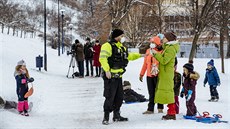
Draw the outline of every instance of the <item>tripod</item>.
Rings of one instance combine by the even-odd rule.
[[[75,59],[74,53],[70,54],[72,55],[71,58],[69,66],[68,72],[66,76],[68,79],[70,68],[72,65],[73,71],[72,78],[74,78],[74,74],[75,62],[76,62]]]

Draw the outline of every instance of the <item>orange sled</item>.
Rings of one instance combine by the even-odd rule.
[[[33,86],[32,86],[24,96],[26,98],[27,98],[32,95],[34,91]]]

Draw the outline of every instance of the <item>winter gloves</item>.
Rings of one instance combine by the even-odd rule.
[[[33,82],[34,80],[34,78],[32,77],[28,79],[27,78],[27,82]]]
[[[184,96],[184,88],[182,88],[180,95],[181,98],[185,97]]]
[[[189,101],[191,99],[193,91],[192,90],[188,90],[188,93],[186,97],[186,101]]]
[[[142,83],[143,81],[143,76],[141,75],[140,74],[139,79]]]
[[[185,95],[186,101],[189,101],[191,99],[193,91],[192,90],[188,90],[188,92],[186,96]],[[185,97],[184,96],[184,88],[182,88],[180,95],[181,98]]]

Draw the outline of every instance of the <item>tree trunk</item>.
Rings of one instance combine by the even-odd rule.
[[[7,34],[9,35],[10,27],[8,25],[8,30]]]
[[[13,37],[15,34],[15,26],[13,26]]]
[[[224,45],[224,30],[222,27],[220,30],[220,49],[221,63],[221,69],[222,73],[225,73],[224,66],[224,47],[223,49]]]
[[[226,33],[227,45],[227,53],[226,58],[230,58],[230,40],[229,29],[226,29]]]
[[[20,36],[22,39],[22,32],[23,32],[21,28],[21,36]]]
[[[196,48],[197,44],[200,34],[199,33],[195,33],[195,35],[193,39],[192,46],[189,57],[189,62],[190,60],[193,61],[193,59],[195,56],[196,52]]]
[[[2,22],[2,34],[4,31],[4,24]]]

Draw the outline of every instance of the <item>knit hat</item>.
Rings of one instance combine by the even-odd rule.
[[[214,60],[212,59],[206,64],[213,66],[214,66]]]
[[[18,65],[26,65],[25,61],[24,60],[20,60],[17,64]]]
[[[88,37],[87,36],[86,41],[90,41],[90,38]]]
[[[113,39],[125,33],[121,30],[119,29],[114,29],[111,34],[111,38]]]
[[[151,42],[156,44],[157,45],[161,45],[161,40],[159,36],[155,36],[151,38],[150,41]]]
[[[177,37],[173,32],[167,32],[165,33],[164,34],[165,38],[169,41],[175,41]]]
[[[189,72],[192,72],[194,70],[194,66],[190,63],[186,63],[183,67],[187,69],[188,69]]]
[[[123,90],[130,89],[131,89],[131,85],[129,81],[124,81],[123,84]]]
[[[76,39],[75,41],[76,45],[78,43],[80,43],[78,39]]]

